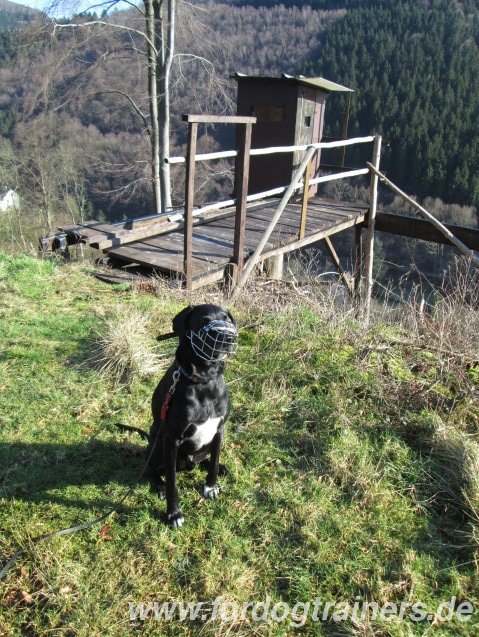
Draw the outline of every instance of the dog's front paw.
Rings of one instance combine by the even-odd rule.
[[[168,520],[168,524],[173,528],[177,528],[182,527],[185,521],[185,520],[181,511],[177,511],[175,512],[167,515]]]
[[[204,485],[203,494],[204,498],[210,499],[214,499],[218,497],[219,495],[219,487],[216,485],[212,486],[208,486],[207,484]]]

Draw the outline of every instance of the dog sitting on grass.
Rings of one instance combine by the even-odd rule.
[[[190,469],[199,463],[208,470],[203,490],[204,498],[216,498],[219,494],[217,480],[219,473],[226,473],[226,469],[219,462],[224,426],[230,411],[230,399],[223,375],[226,357],[235,351],[238,334],[235,321],[229,312],[216,305],[205,304],[184,308],[173,320],[173,330],[179,341],[174,362],[166,372],[153,393],[152,402],[153,424],[149,433],[130,427],[120,426],[124,429],[136,431],[148,439],[149,466],[153,485],[159,494],[166,496],[168,523],[174,528],[184,525],[184,517],[180,509],[176,475],[177,470]]]

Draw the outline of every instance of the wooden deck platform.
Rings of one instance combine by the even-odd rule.
[[[103,224],[96,222],[63,228],[71,242],[73,236],[78,240],[102,250],[114,261],[126,264],[137,264],[165,274],[174,279],[182,280],[183,274],[183,230],[181,222],[164,220],[156,222],[153,218],[150,227],[126,228],[126,224]],[[314,243],[364,221],[368,208],[362,205],[314,197],[309,199],[305,237],[298,239],[301,210],[301,203],[289,203],[284,211],[263,252],[261,260]],[[226,267],[231,261],[233,255],[235,216],[235,209],[217,211],[194,220],[193,235],[193,286],[198,287],[222,278]],[[247,209],[244,249],[245,260],[254,252],[278,204],[278,199],[272,199],[249,205]],[[140,234],[148,235],[136,240],[129,240]]]

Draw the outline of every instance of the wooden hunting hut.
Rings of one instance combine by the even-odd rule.
[[[272,146],[294,146],[315,143],[321,141],[323,134],[326,100],[328,94],[332,92],[344,93],[344,106],[343,138],[347,136],[347,123],[352,89],[319,77],[292,76],[284,74],[280,77],[250,76],[236,73],[234,77],[238,81],[237,115],[255,116],[257,120],[252,132],[252,148],[260,148]],[[249,194],[260,192],[290,183],[292,174],[299,164],[304,153],[300,151],[293,153],[257,156],[251,158],[249,179]],[[319,170],[320,156],[319,151],[316,156],[314,174]]]

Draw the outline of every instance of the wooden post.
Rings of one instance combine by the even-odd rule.
[[[304,181],[303,193],[302,198],[302,206],[298,238],[303,239],[305,235],[306,223],[307,209],[309,194],[309,184],[311,176],[313,165],[312,161],[307,165]]]
[[[345,271],[340,262],[339,258],[330,238],[326,236],[324,240],[325,245],[333,263],[336,267],[340,275],[340,280],[342,280],[348,291],[351,297],[354,292],[353,285],[351,279],[351,275]]]
[[[368,217],[368,230],[367,237],[366,256],[364,302],[365,322],[368,323],[370,318],[371,301],[373,282],[374,237],[375,231],[375,222],[377,210],[378,175],[373,171],[371,171],[370,200],[370,207]],[[372,166],[379,171],[382,137],[376,134],[374,142]]]
[[[361,273],[362,275],[362,225],[359,224],[355,226],[354,260],[354,290],[355,304],[357,309],[359,309],[360,301]]]
[[[236,160],[235,171],[235,183],[236,209],[235,221],[234,242],[233,261],[236,265],[236,276],[240,276],[243,268],[244,254],[244,237],[246,216],[249,173],[250,151],[251,147],[252,123],[249,122],[241,125],[240,134],[240,143]]]
[[[283,276],[284,264],[284,255],[285,254],[281,253],[274,256],[268,258],[263,261],[264,267],[265,272],[268,277],[275,280],[282,280]]]
[[[194,182],[195,172],[195,161],[198,123],[194,122],[189,122],[188,129],[187,152],[185,187],[184,233],[184,277],[186,290],[191,293],[192,287],[192,279],[193,275],[192,268],[192,245],[193,223]]]
[[[245,284],[249,277],[253,269],[260,259],[262,252],[270,236],[273,231],[297,186],[308,164],[312,159],[316,152],[316,147],[309,147],[288,188],[284,194],[270,222],[256,248],[255,252],[249,258],[245,268],[234,289],[231,296],[230,302],[234,303],[241,289]]]
[[[342,136],[343,139],[346,139],[347,134],[348,130],[349,119],[351,98],[351,93],[349,92],[344,95],[344,111],[343,115]],[[341,149],[340,162],[340,166],[344,167],[345,161],[345,156],[346,148],[344,145]]]

